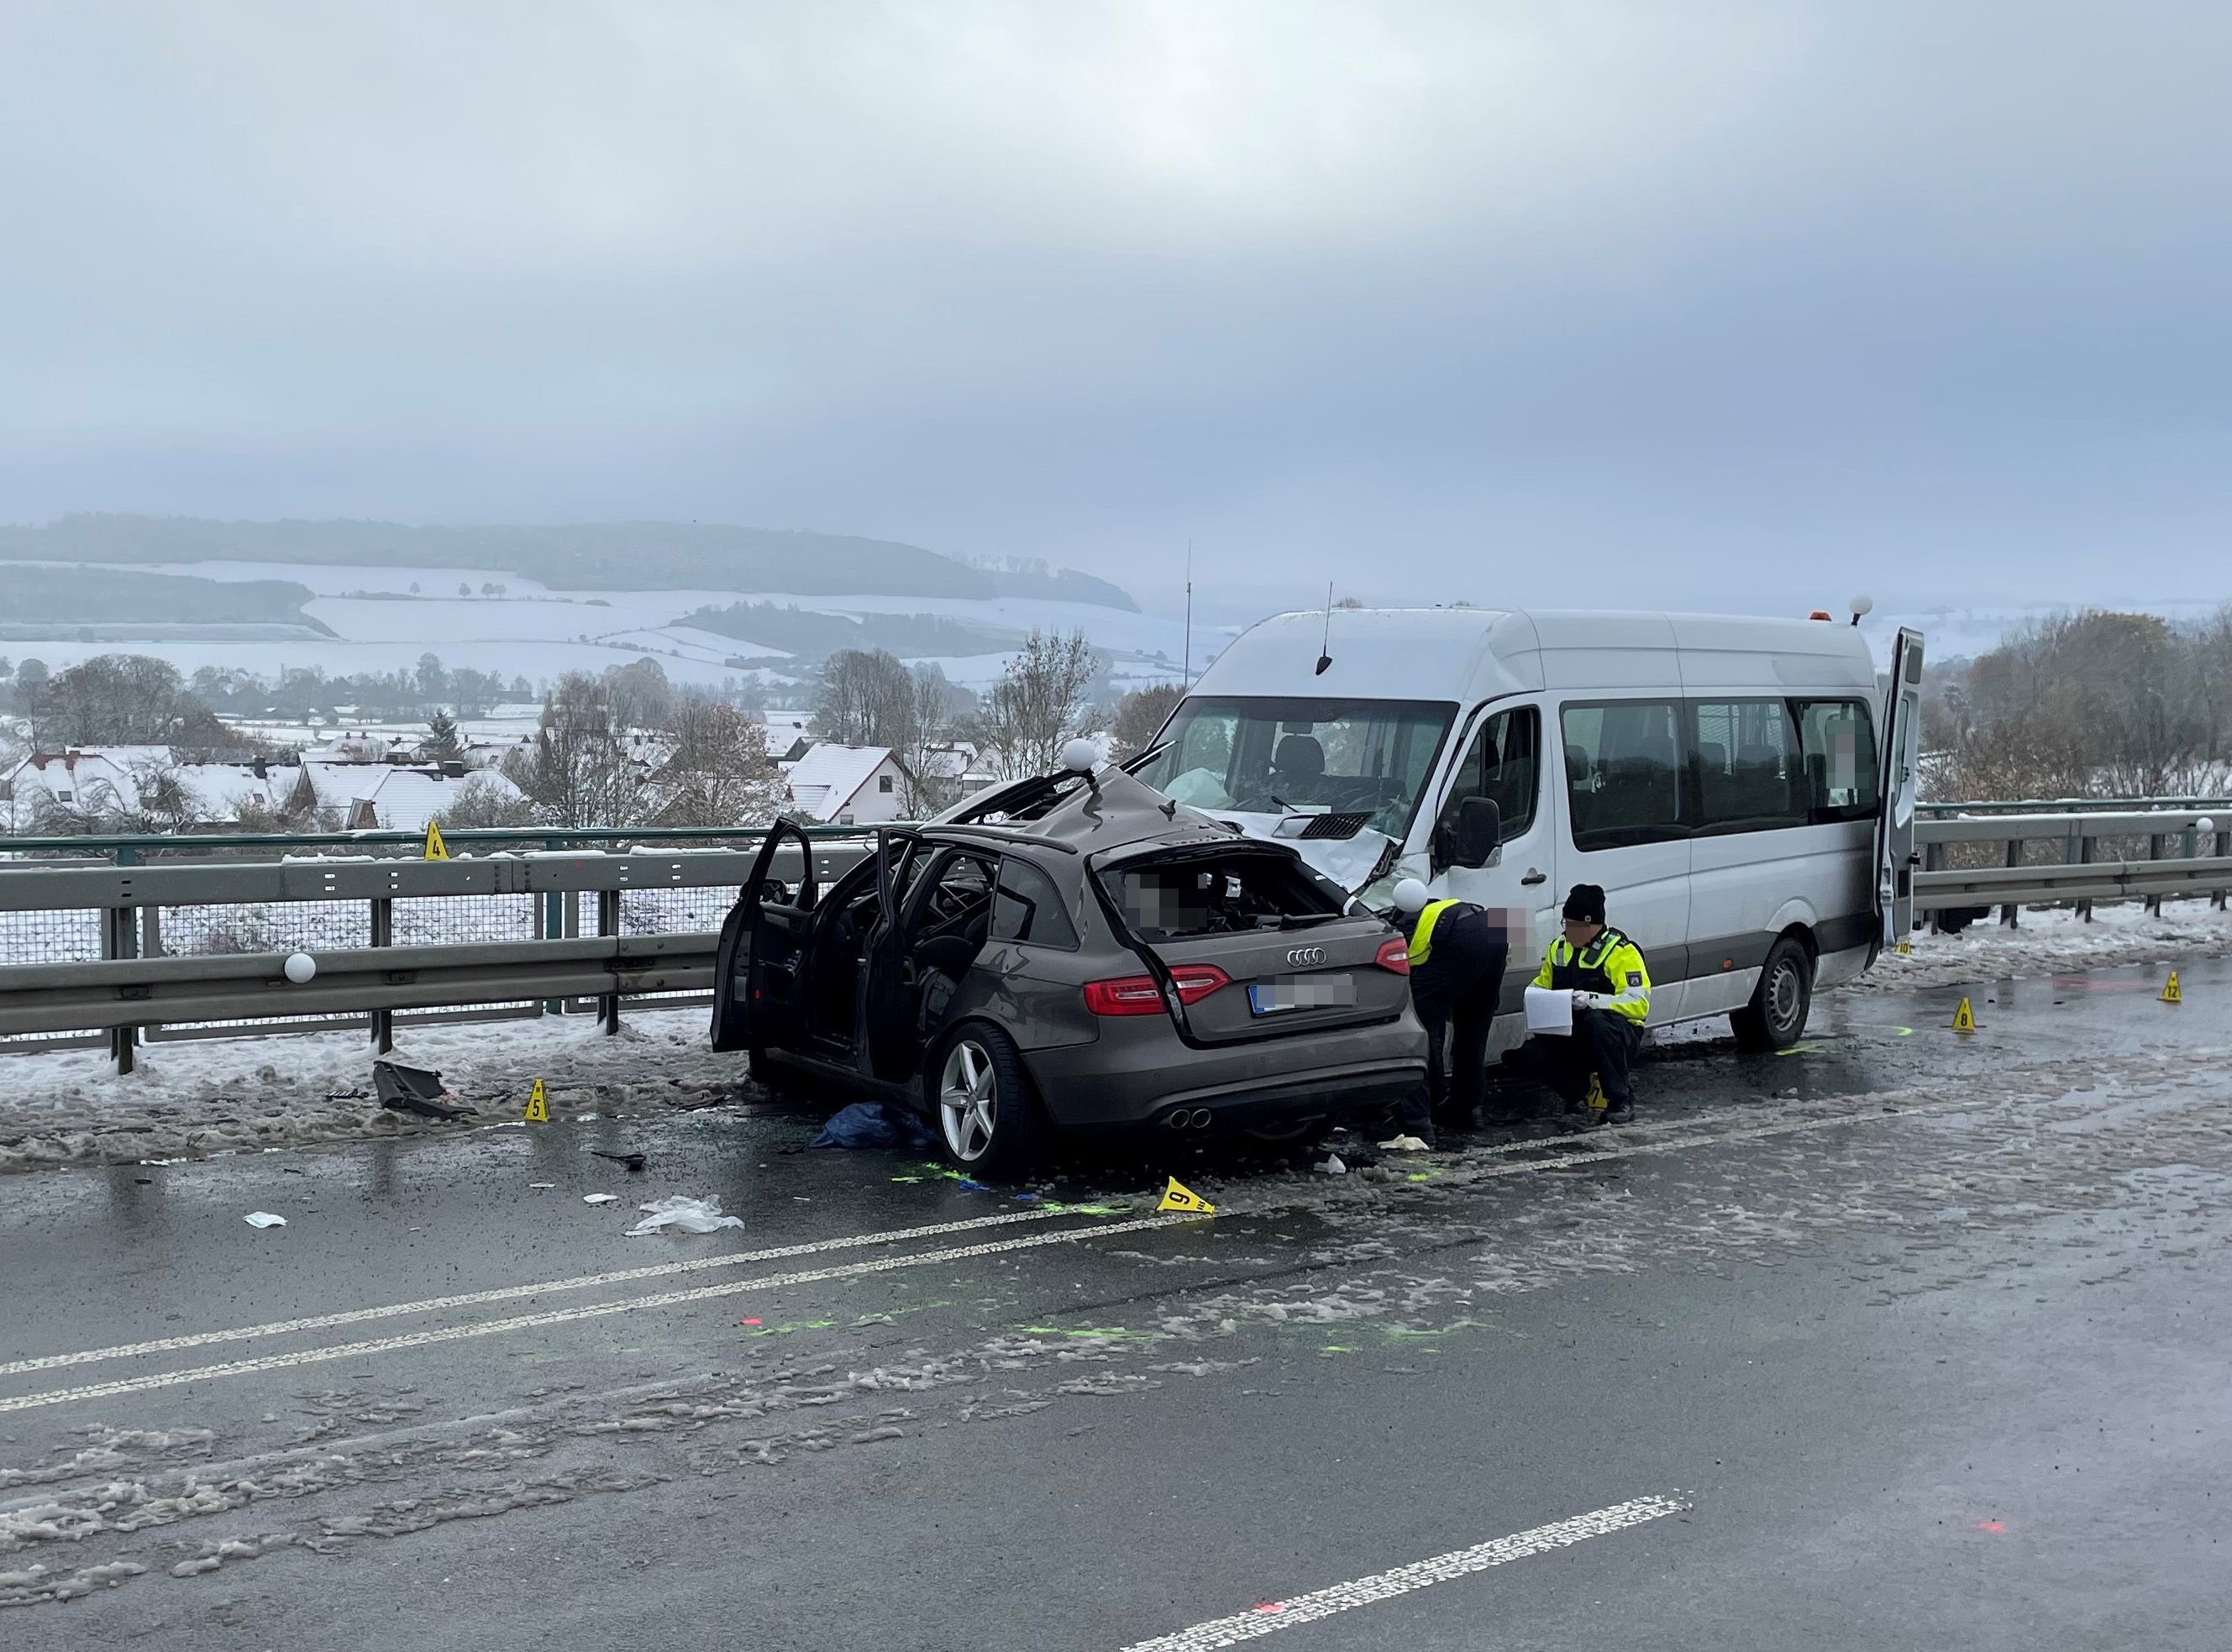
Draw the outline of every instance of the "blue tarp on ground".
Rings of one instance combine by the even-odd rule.
[[[808,1146],[816,1148],[923,1150],[936,1145],[936,1137],[918,1115],[903,1107],[882,1102],[865,1102],[850,1105],[831,1117]]]

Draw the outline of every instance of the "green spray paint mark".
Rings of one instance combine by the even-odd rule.
[[[890,1180],[898,1183],[919,1184],[925,1179],[922,1176],[914,1175],[893,1176]]]
[[[763,1327],[753,1330],[749,1334],[755,1338],[793,1334],[804,1331],[834,1328],[836,1322],[829,1318],[817,1321],[788,1323],[776,1327]]]
[[[1137,1331],[1122,1327],[1093,1327],[1073,1329],[1043,1326],[1026,1326],[1021,1328],[1025,1334],[1039,1337],[1117,1342],[1152,1343],[1165,1339],[1168,1333]]]
[[[1067,1204],[1048,1200],[1041,1202],[1040,1208],[1056,1214],[1112,1216],[1129,1214],[1135,1208],[1128,1204],[1087,1203]]]
[[[1801,1054],[1820,1053],[1821,1047],[1819,1044],[1799,1044],[1788,1049],[1776,1052],[1776,1055],[1785,1057]]]

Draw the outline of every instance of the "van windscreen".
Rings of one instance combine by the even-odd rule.
[[[1321,813],[1363,816],[1371,827],[1398,840],[1405,835],[1457,709],[1453,703],[1304,697],[1216,696],[1183,701],[1165,733],[1163,749],[1139,772],[1139,778],[1178,801],[1206,810],[1263,813]]]

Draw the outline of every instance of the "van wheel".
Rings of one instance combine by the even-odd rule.
[[[1777,940],[1768,953],[1750,1003],[1730,1014],[1731,1026],[1740,1047],[1753,1050],[1781,1050],[1792,1047],[1801,1039],[1809,1014],[1814,981],[1814,963],[1804,945],[1788,935]]]
[[[970,1021],[956,1028],[941,1044],[938,1056],[925,1071],[925,1099],[949,1160],[977,1178],[1011,1178],[1027,1171],[1041,1155],[1043,1134],[1030,1081],[1012,1040],[1000,1028],[984,1021]]]

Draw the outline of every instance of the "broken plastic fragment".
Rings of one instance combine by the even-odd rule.
[[[287,1221],[284,1217],[265,1211],[255,1211],[247,1214],[243,1220],[251,1227],[261,1229],[287,1226]]]
[[[598,1193],[584,1195],[583,1202],[594,1206],[617,1202],[618,1195],[607,1193]]]
[[[1340,1175],[1346,1173],[1347,1166],[1337,1154],[1330,1156],[1314,1168],[1320,1173],[1332,1175]]]
[[[1429,1143],[1417,1136],[1405,1132],[1379,1144],[1382,1150],[1398,1152],[1424,1152],[1432,1150]]]

